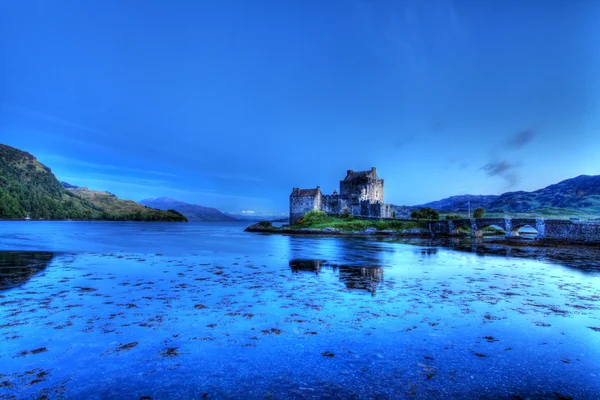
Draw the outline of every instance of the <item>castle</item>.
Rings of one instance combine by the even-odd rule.
[[[392,218],[392,206],[384,203],[384,181],[377,176],[376,167],[368,171],[358,171],[348,170],[345,178],[340,181],[339,195],[335,189],[332,195],[324,195],[318,185],[315,189],[304,189],[294,188],[290,196],[290,224],[294,224],[307,212],[313,210],[321,210],[332,216],[336,216],[346,212],[350,215],[375,218]]]

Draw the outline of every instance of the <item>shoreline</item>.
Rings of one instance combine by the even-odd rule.
[[[4,219],[0,218],[0,222],[56,222],[157,222],[180,223],[186,223],[190,221],[178,220],[125,220],[113,219],[115,220],[107,219],[23,219],[14,219],[16,218],[8,219]]]
[[[520,237],[516,237],[508,238],[504,235],[494,234],[486,235],[476,238],[470,235],[449,235],[435,234],[429,231],[422,229],[409,229],[404,231],[384,230],[379,230],[375,228],[370,228],[360,231],[345,231],[334,228],[306,228],[294,229],[287,227],[276,228],[272,226],[268,227],[257,223],[247,227],[244,231],[252,233],[262,233],[298,236],[331,237],[354,237],[377,238],[413,238],[417,239],[421,238],[440,239],[475,239],[482,240],[484,236],[491,239],[485,242],[488,244],[505,245],[519,247],[571,247],[575,246],[594,247],[600,247],[600,243],[596,242],[574,241],[551,239],[531,239]]]

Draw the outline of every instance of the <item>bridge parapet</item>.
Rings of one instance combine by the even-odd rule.
[[[537,230],[537,238],[552,241],[558,241],[582,243],[600,243],[600,222],[592,221],[552,220],[540,218],[481,218],[477,219],[461,219],[440,221],[436,221],[429,224],[431,233],[435,235],[448,236],[458,236],[462,227],[470,227],[473,236],[481,236],[484,228],[494,225],[504,229],[506,237],[520,236],[518,230],[525,226],[530,226]]]

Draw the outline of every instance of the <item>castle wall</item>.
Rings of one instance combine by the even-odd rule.
[[[358,179],[350,181],[340,181],[340,197],[349,199],[351,201],[358,201],[383,202],[384,190],[384,179],[377,179],[365,178],[363,179]]]
[[[335,216],[339,215],[342,211],[340,200],[340,195],[321,195],[321,201],[319,209],[325,212],[329,215]]]
[[[297,220],[301,218],[305,213],[315,209],[320,209],[320,196],[290,196],[290,224],[295,224]]]
[[[338,216],[347,208],[350,215],[372,218],[391,218],[393,214],[392,206],[383,203],[384,179],[378,179],[374,168],[369,172],[360,172],[352,176],[353,171],[348,171],[348,177],[340,182],[340,194],[323,195],[318,187],[314,189],[303,189],[295,188],[290,196],[290,224],[294,224],[307,212],[314,210],[321,210],[331,216]]]

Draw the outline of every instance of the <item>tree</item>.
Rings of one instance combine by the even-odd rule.
[[[474,218],[481,218],[483,217],[485,212],[484,208],[480,207],[474,210],[473,215]]]
[[[439,220],[440,218],[438,211],[435,210],[429,207],[426,210],[427,219],[435,220]]]
[[[420,219],[439,220],[439,213],[435,210],[429,207],[425,208],[421,208],[420,210],[415,210],[411,212],[411,218],[414,219]]]
[[[453,220],[465,218],[461,216],[456,214],[449,214],[444,218],[447,220]]]

